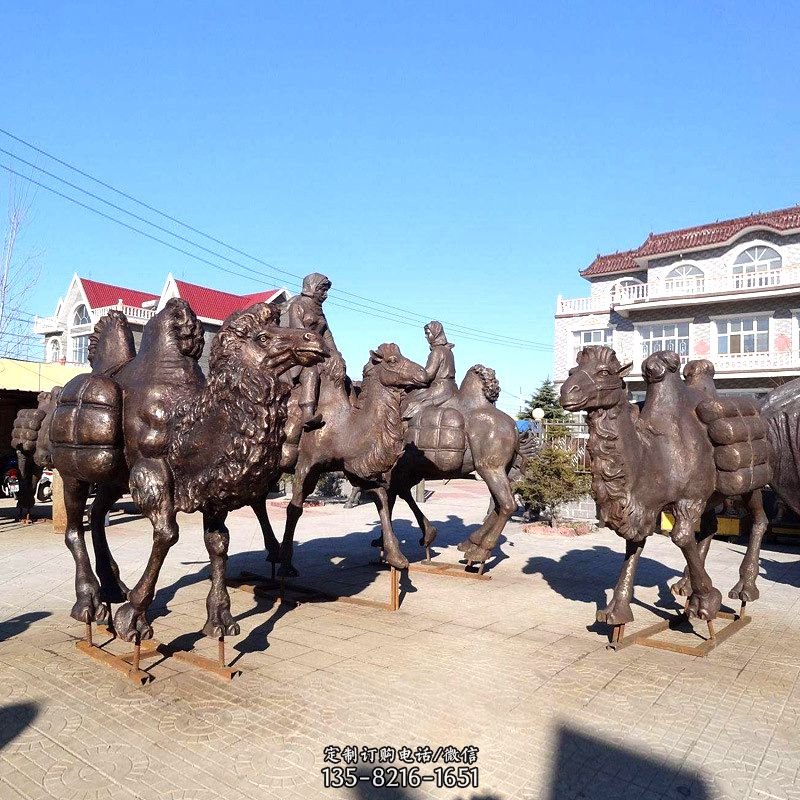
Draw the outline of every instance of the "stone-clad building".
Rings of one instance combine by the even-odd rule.
[[[634,366],[628,380],[634,399],[641,399],[644,386],[641,375],[641,362],[652,352],[665,349],[678,351],[683,361],[695,358],[708,358],[715,364],[717,388],[724,393],[761,395],[777,385],[800,375],[800,206],[659,234],[650,234],[640,248],[599,256],[580,273],[590,284],[590,295],[582,298],[558,298],[555,319],[555,382],[562,383],[580,348],[588,344],[612,345],[622,362],[632,361]]]
[[[206,333],[206,343],[200,365],[207,370],[211,338],[229,314],[257,302],[283,302],[289,296],[285,287],[252,294],[238,295],[178,280],[169,274],[159,295],[82,278],[75,273],[65,294],[58,302],[53,316],[46,318],[37,317],[34,324],[34,332],[44,337],[45,361],[79,365],[88,363],[88,338],[96,322],[110,309],[119,309],[125,313],[132,328],[137,349],[145,323],[172,297],[180,297],[186,300],[197,315]]]

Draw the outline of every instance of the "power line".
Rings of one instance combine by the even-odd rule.
[[[0,164],[1,167],[10,173],[105,219],[167,247],[188,257],[229,274],[249,280],[260,284],[264,276],[238,262],[234,263],[259,276],[259,281],[251,275],[241,273],[216,263],[176,245],[91,206],[44,183],[21,173],[6,164]],[[544,346],[531,343],[525,344],[516,344],[512,342],[497,341],[465,333],[459,333],[460,338],[535,352],[549,349]],[[417,328],[419,324],[410,321],[390,312],[379,312],[373,309],[357,308],[356,312]],[[350,310],[354,310],[351,306],[338,300],[330,299],[330,303]],[[190,246],[197,246],[190,241]]]
[[[273,271],[302,281],[302,277],[273,265],[245,251],[235,247],[127,193],[31,143],[7,130],[0,128],[0,133],[114,193],[190,231],[231,251],[262,265]],[[116,205],[37,166],[6,150],[1,150],[8,155],[64,183],[132,217],[202,250],[253,272],[250,268],[223,255]],[[486,337],[490,337],[489,341],[498,343],[502,340],[513,342],[529,347],[552,350],[551,346],[547,344],[482,330],[450,322],[444,322],[451,329]],[[401,312],[421,320],[429,320],[428,316],[343,290],[334,288],[332,291],[388,309],[390,313]],[[373,309],[365,309],[359,302],[355,304],[367,314]],[[255,273],[261,277],[263,273]]]

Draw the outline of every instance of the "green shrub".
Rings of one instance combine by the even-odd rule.
[[[569,453],[551,445],[546,445],[528,462],[521,478],[514,486],[514,490],[536,513],[549,515],[553,520],[556,516],[559,505],[578,499],[590,491],[590,480],[588,475],[576,471]]]
[[[343,480],[341,473],[331,472],[327,472],[322,475],[318,481],[316,489],[316,493],[323,497],[327,497],[331,498],[339,496]]]

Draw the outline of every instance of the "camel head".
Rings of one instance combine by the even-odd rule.
[[[320,336],[312,331],[278,327],[279,310],[268,303],[258,303],[228,317],[213,342],[209,362],[210,374],[221,373],[242,375],[268,372],[276,377],[294,366],[309,366],[322,362],[329,354]]]
[[[372,377],[378,380],[383,386],[402,389],[421,388],[428,384],[427,376],[423,367],[402,355],[398,346],[393,343],[383,343],[375,350],[370,350],[370,360],[364,368],[364,378]]]
[[[165,305],[145,326],[140,347],[140,353],[155,349],[167,352],[173,348],[177,349],[181,354],[195,360],[199,359],[204,347],[204,332],[198,319],[186,300],[179,298],[170,298]]]
[[[472,366],[467,372],[459,387],[459,395],[463,398],[476,398],[479,402],[483,398],[494,405],[500,395],[500,385],[495,370],[480,364]]]
[[[568,411],[590,410],[611,408],[617,404],[625,393],[623,377],[631,370],[632,364],[621,365],[613,349],[605,346],[594,345],[583,348],[577,355],[577,366],[572,368],[567,379],[561,386],[561,405]]]

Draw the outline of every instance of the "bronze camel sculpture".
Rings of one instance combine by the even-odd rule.
[[[344,362],[337,353],[323,365],[317,409],[325,423],[322,427],[302,431],[298,446],[288,441],[284,446],[281,470],[294,473],[292,497],[288,507],[283,542],[279,545],[270,524],[264,495],[253,506],[262,528],[266,548],[272,563],[279,562],[278,575],[291,578],[298,574],[292,562],[294,532],[303,510],[303,503],[324,471],[341,470],[351,483],[364,489],[371,489],[381,522],[385,543],[384,553],[387,563],[399,569],[407,567],[409,562],[402,552],[391,525],[386,476],[401,454],[404,444],[404,426],[401,415],[401,400],[406,390],[425,385],[424,368],[404,356],[396,344],[383,344],[370,353],[357,398],[346,375]],[[290,403],[290,418],[298,418],[302,411],[294,390]]]
[[[86,623],[105,619],[104,602],[127,600],[113,616],[117,635],[126,641],[153,636],[146,616],[164,559],[178,537],[177,512],[202,511],[205,544],[212,564],[204,634],[214,637],[237,634],[224,577],[229,537],[224,521],[228,511],[252,501],[278,474],[289,388],[278,376],[295,365],[319,363],[328,353],[318,334],[277,327],[277,310],[264,302],[229,316],[212,342],[208,381],[197,364],[205,342],[201,326],[185,300],[173,299],[146,325],[139,353],[118,367],[110,377],[97,371],[75,378],[63,388],[49,426],[53,465],[63,475],[68,522],[66,541],[76,563],[76,603],[71,616]],[[154,530],[152,551],[141,578],[130,592],[121,582],[105,541],[104,514],[128,487],[140,511],[150,519]],[[90,519],[98,572],[93,573],[84,541],[83,514],[90,483],[100,485]],[[101,329],[95,346],[100,350],[107,343]]]
[[[41,392],[37,399],[37,409],[22,409],[14,420],[11,443],[17,453],[20,476],[20,487],[17,503],[17,517],[26,522],[30,522],[34,500],[34,475],[43,468],[52,466],[49,432],[50,420],[55,409],[62,387],[55,387],[49,392]],[[123,312],[112,310],[99,320],[89,338],[88,360],[93,372],[110,376],[135,355],[135,347],[132,333]]]
[[[455,394],[440,406],[424,406],[412,419],[407,432],[403,453],[391,471],[388,492],[390,511],[394,506],[397,497],[401,497],[410,507],[422,531],[420,545],[428,548],[438,533],[413,498],[411,489],[422,480],[468,477],[475,472],[485,481],[492,498],[489,511],[482,525],[458,546],[468,561],[483,563],[496,545],[507,522],[516,507],[509,477],[512,470],[522,469],[535,448],[532,440],[522,447],[514,420],[493,405],[499,395],[499,385],[494,370],[475,364],[467,373]],[[379,536],[372,545],[383,547],[384,541]]]
[[[751,405],[739,400],[718,401],[684,383],[679,376],[680,358],[671,350],[653,354],[643,361],[642,371],[648,385],[646,401],[640,414],[628,401],[623,378],[632,365],[621,365],[611,347],[591,346],[579,351],[578,362],[561,388],[561,403],[567,411],[587,411],[592,472],[592,487],[603,521],[627,542],[624,565],[609,605],[597,613],[597,620],[617,626],[634,620],[631,608],[636,567],[647,537],[655,531],[662,509],[671,510],[676,518],[671,537],[686,559],[691,588],[686,613],[707,620],[715,619],[722,599],[706,571],[693,529],[702,516],[711,514],[717,497],[753,494],[770,481],[770,464],[759,462],[756,453],[766,428]],[[745,570],[733,592],[743,600],[758,595],[755,586],[756,570]],[[730,424],[728,412],[737,418]]]

